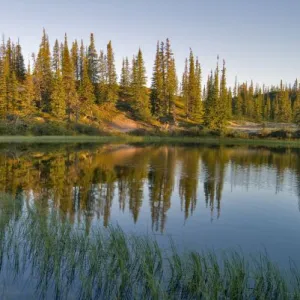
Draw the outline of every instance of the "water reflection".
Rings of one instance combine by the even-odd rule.
[[[73,222],[84,219],[88,228],[90,223],[93,218],[101,219],[105,227],[110,223],[112,210],[117,208],[113,205],[118,202],[118,209],[125,214],[131,213],[133,223],[138,221],[140,212],[143,206],[151,218],[153,231],[164,232],[171,206],[180,201],[181,211],[185,220],[192,217],[193,213],[197,208],[197,202],[204,201],[210,211],[211,219],[222,217],[222,194],[225,184],[230,185],[232,192],[238,185],[246,190],[250,188],[261,189],[271,189],[277,193],[287,189],[300,198],[300,151],[296,149],[277,149],[238,147],[202,147],[154,146],[106,145],[98,147],[78,149],[71,146],[33,149],[29,147],[5,147],[0,150],[0,191],[8,193],[27,202],[42,202],[44,207],[57,208]]]

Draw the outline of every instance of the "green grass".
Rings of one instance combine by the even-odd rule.
[[[233,138],[219,137],[179,137],[140,136],[132,136],[123,134],[125,135],[111,136],[36,136],[0,136],[0,143],[100,143],[120,143],[153,144],[202,144],[225,145],[247,145],[277,147],[300,147],[300,140],[267,139],[260,139],[256,138],[250,139]]]
[[[300,299],[300,274],[296,267],[292,265],[288,273],[282,271],[263,254],[248,260],[239,252],[226,252],[218,257],[212,252],[188,252],[180,255],[172,243],[165,250],[161,249],[155,239],[150,236],[138,236],[126,234],[118,227],[111,227],[107,229],[95,228],[88,233],[83,225],[72,225],[67,218],[61,216],[56,212],[38,205],[34,206],[12,199],[2,194],[0,204],[0,274],[7,280],[12,277],[12,283],[24,278],[34,287],[32,298],[69,299],[73,295],[75,299],[261,299]],[[6,297],[5,287],[1,295]]]

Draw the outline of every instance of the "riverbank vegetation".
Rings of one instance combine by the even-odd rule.
[[[147,85],[146,72],[142,49],[138,49],[132,60],[124,58],[121,70],[116,71],[113,47],[111,40],[106,47],[106,51],[97,52],[94,35],[91,33],[89,45],[85,45],[82,41],[74,40],[70,46],[66,34],[64,41],[55,40],[53,47],[50,45],[48,36],[45,30],[37,54],[33,54],[31,63],[26,69],[22,52],[21,42],[15,43],[10,39],[2,41],[0,54],[0,135],[79,135],[102,135],[108,132],[128,132],[139,130],[146,133],[167,131],[169,135],[179,131],[182,135],[191,135],[206,132],[221,133],[226,132],[230,120],[249,120],[257,122],[273,122],[300,123],[300,92],[298,80],[292,85],[285,85],[281,82],[278,86],[261,87],[252,83],[237,83],[231,88],[227,86],[226,69],[225,60],[220,68],[218,59],[216,68],[209,74],[206,80],[202,73],[200,61],[191,49],[186,61],[183,75],[177,74],[175,57],[169,39],[157,43],[150,89]]]
[[[203,136],[194,137],[194,136],[139,136],[121,134],[116,136],[0,136],[0,144],[14,143],[17,144],[25,143],[30,144],[70,144],[74,143],[79,144],[102,144],[106,143],[111,144],[159,144],[164,145],[168,144],[179,145],[191,144],[198,145],[247,145],[273,147],[287,147],[300,148],[300,141],[297,139],[281,139],[275,138],[263,139],[252,137],[251,138],[245,137],[242,138],[237,136],[233,138],[229,137]]]
[[[246,259],[242,253],[229,251],[218,256],[212,252],[206,251],[201,253],[195,252],[178,253],[175,246],[171,243],[163,249],[152,236],[138,236],[124,233],[119,227],[109,227],[109,229],[93,228],[89,235],[82,224],[72,225],[67,217],[35,203],[22,203],[21,199],[12,199],[5,194],[1,194],[0,209],[0,276],[5,279],[5,285],[1,285],[2,295],[10,296],[10,289],[6,290],[11,281],[15,283],[14,294],[18,293],[18,283],[27,281],[31,284],[26,286],[20,284],[23,293],[39,298],[47,298],[65,299],[76,295],[76,299],[269,299],[300,299],[299,271],[291,261],[289,272],[282,271],[263,254]]]

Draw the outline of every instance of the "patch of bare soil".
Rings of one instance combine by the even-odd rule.
[[[137,122],[131,119],[122,114],[120,114],[112,119],[111,121],[106,124],[107,129],[110,131],[115,131],[125,133],[130,132],[139,128],[141,128],[141,125]]]
[[[267,130],[273,131],[278,130],[282,130],[282,129],[286,130],[290,130],[294,131],[297,130],[297,126],[295,124],[291,123],[279,123],[271,122],[259,123],[244,121],[245,122],[240,122],[230,121],[228,127],[230,129],[236,131],[246,132],[249,133],[254,132],[252,133],[258,132],[264,129]]]

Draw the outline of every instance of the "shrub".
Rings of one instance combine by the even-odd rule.
[[[60,124],[56,123],[42,123],[40,124],[33,124],[30,129],[31,133],[34,135],[40,136],[47,135],[71,135],[73,134],[72,130],[66,128]]]
[[[28,126],[26,123],[22,122],[7,122],[4,121],[0,122],[0,135],[25,135],[29,133],[28,130]]]
[[[298,130],[294,132],[293,131],[292,138],[300,139],[300,130]]]
[[[250,136],[252,135],[247,132],[239,131],[241,132],[235,131],[234,131],[227,133],[227,135],[225,136],[232,138],[248,139],[250,137],[252,137]]]
[[[288,132],[285,130],[277,130],[272,132],[271,132],[269,136],[270,137],[275,138],[284,139],[288,137]]]
[[[100,129],[98,128],[84,124],[74,124],[70,127],[77,133],[87,135],[95,136],[100,135],[104,135],[102,131],[98,130]]]

